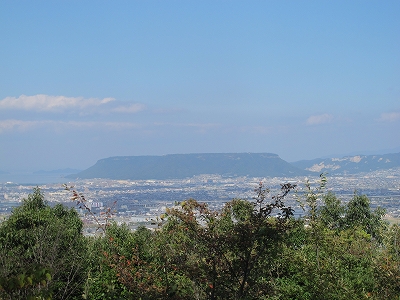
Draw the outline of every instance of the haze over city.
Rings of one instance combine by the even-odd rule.
[[[109,156],[154,155],[181,153],[261,152],[276,153],[284,160],[293,161],[338,154],[400,151],[400,38],[400,1],[112,1],[1,1],[0,9],[0,170],[50,170],[60,168],[88,168],[98,160]]]

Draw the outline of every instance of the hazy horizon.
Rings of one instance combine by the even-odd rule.
[[[185,153],[270,152],[289,162],[335,155],[378,153],[386,149],[400,149],[400,30],[400,1],[341,1],[327,2],[305,1],[200,1],[119,1],[115,2],[81,1],[56,2],[2,1],[0,5],[0,67],[0,170],[51,170],[67,168],[84,169],[94,165],[97,160],[114,156],[157,155]]]

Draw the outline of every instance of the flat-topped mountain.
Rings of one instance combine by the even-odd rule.
[[[290,177],[317,174],[325,172],[331,175],[340,174],[353,174],[400,167],[400,153],[377,155],[365,155],[347,156],[340,158],[333,158],[306,160],[290,163],[283,160],[276,154],[268,153],[208,153],[204,154],[174,154],[159,156],[128,156],[112,157],[99,160],[95,165],[78,173],[66,176],[68,178],[76,178],[85,179],[98,178],[139,180],[154,179],[181,179],[203,174],[218,174],[224,176],[274,177]]]
[[[312,172],[319,173],[326,172],[332,175],[335,174],[354,174],[362,172],[368,172],[400,167],[400,153],[391,153],[393,154],[375,155],[365,155],[347,156],[340,158],[333,158],[306,160],[291,163],[295,166],[303,170],[307,170]]]
[[[79,178],[83,179],[98,178],[121,179],[141,180],[148,179],[180,179],[202,174],[218,174],[228,176],[274,177],[285,176],[295,176],[306,175],[310,173],[309,171],[300,169],[281,159],[278,155],[269,153],[213,153],[208,154],[174,154],[159,156],[130,156],[112,157],[100,160],[93,166],[81,172],[67,176],[70,178]]]

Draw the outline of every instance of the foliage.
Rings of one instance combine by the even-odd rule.
[[[355,193],[353,197],[347,205],[345,213],[344,222],[344,226],[348,228],[360,227],[364,230],[374,238],[381,242],[383,237],[381,231],[386,229],[386,224],[382,218],[386,212],[379,207],[373,211],[371,210],[370,205],[370,201],[367,196],[363,195],[359,195]]]
[[[179,207],[168,210],[168,223],[163,227],[163,231],[171,235],[180,234],[183,242],[178,249],[178,253],[184,253],[186,263],[182,271],[190,279],[204,298],[215,299],[255,299],[270,294],[268,286],[271,279],[268,269],[271,263],[279,252],[281,235],[289,228],[289,219],[292,214],[292,209],[283,205],[283,198],[295,187],[289,184],[282,185],[281,194],[272,197],[272,203],[266,203],[266,198],[269,191],[260,184],[254,202],[237,199],[227,203],[221,212],[210,210],[206,204],[201,204],[193,200],[184,201]],[[277,218],[272,214],[278,213]],[[176,257],[174,261],[179,261]]]
[[[284,204],[285,197],[297,187],[290,184],[282,184],[280,193],[273,195],[260,183],[252,200],[234,199],[225,204],[221,210],[214,210],[204,203],[191,199],[177,204],[160,217],[160,227],[152,231],[142,226],[133,231],[125,225],[118,225],[112,221],[112,209],[107,210],[105,215],[97,216],[91,210],[84,196],[70,187],[65,187],[72,192],[72,198],[98,223],[101,234],[94,237],[83,237],[82,224],[75,210],[58,205],[50,208],[40,190],[36,189],[10,217],[0,225],[0,299],[183,299],[298,299],[307,300],[330,299],[400,299],[400,231],[398,225],[389,226],[383,220],[384,211],[378,208],[372,211],[368,197],[356,193],[348,203],[344,204],[332,193],[325,193],[327,181],[323,173],[316,186],[307,181],[301,202],[307,213],[304,218],[294,219],[292,209]]]
[[[0,225],[0,292],[5,299],[23,299],[30,297],[42,296],[46,298],[65,299],[79,296],[85,274],[85,261],[86,249],[82,233],[82,222],[74,209],[68,209],[60,205],[51,208],[45,201],[44,196],[37,187],[33,193],[26,198],[22,205],[14,210],[12,215]]]
[[[380,209],[371,210],[369,200],[366,196],[355,194],[347,205],[342,205],[340,200],[332,193],[325,194],[326,178],[322,173],[317,188],[306,182],[305,207],[309,210],[303,225],[299,222],[300,227],[290,231],[284,250],[285,261],[293,261],[293,263],[281,263],[278,270],[280,275],[277,279],[279,299],[365,299],[370,298],[381,299],[379,296],[384,288],[378,270],[383,269],[378,266],[385,254],[382,235],[388,230],[386,224],[382,219],[384,211]],[[395,284],[391,288],[387,288],[386,294],[394,296]],[[392,275],[392,281],[397,277]]]
[[[343,218],[346,209],[344,205],[342,205],[340,199],[337,198],[336,195],[330,192],[322,196],[323,205],[319,207],[318,212],[321,224],[325,227],[333,230],[342,228],[344,222]]]

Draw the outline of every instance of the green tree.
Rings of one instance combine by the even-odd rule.
[[[322,224],[326,227],[330,229],[340,229],[343,225],[343,220],[345,213],[345,206],[342,205],[340,200],[333,192],[329,192],[322,196],[323,205],[318,209],[318,215]]]
[[[299,219],[287,234],[281,258],[276,264],[276,299],[398,299],[398,265],[393,256],[389,256],[388,252],[394,254],[393,248],[385,245],[397,245],[393,241],[396,234],[387,235],[387,228],[383,218],[384,211],[380,209],[372,210],[368,197],[355,194],[351,201],[346,205],[342,205],[340,200],[332,193],[324,193],[326,178],[322,175],[317,187],[313,187],[309,182],[306,183],[305,204],[307,215],[303,221]],[[391,236],[390,242],[382,240],[385,236]]]
[[[59,204],[53,207],[49,206],[39,188],[35,188],[33,192],[24,200],[22,205],[14,210],[10,217],[0,225],[0,293],[4,299],[25,299],[29,297],[41,296],[46,298],[65,299],[79,298],[82,293],[81,289],[86,275],[86,246],[82,233],[82,222],[74,209],[68,209]]]
[[[85,286],[85,299],[140,299],[144,300],[159,299],[166,299],[168,295],[166,281],[164,280],[163,271],[164,265],[161,263],[162,255],[154,241],[154,233],[144,227],[139,227],[136,231],[131,231],[127,225],[118,225],[112,222],[107,227],[104,234],[91,240],[90,247],[90,253],[92,253],[90,261],[90,274]],[[167,244],[163,244],[164,248]]]
[[[374,266],[375,280],[376,286],[375,295],[376,299],[399,299],[400,295],[400,226],[397,224],[393,224],[386,232],[381,250],[378,255],[374,258],[375,263]]]
[[[370,201],[368,197],[364,195],[360,195],[355,193],[352,199],[348,203],[345,210],[345,216],[343,221],[346,228],[352,228],[359,227],[364,230],[379,242],[382,242],[383,237],[382,232],[386,230],[387,224],[383,219],[384,213],[385,215],[385,210],[379,207],[372,211],[370,205]]]
[[[237,199],[227,203],[221,212],[210,210],[207,205],[191,200],[181,203],[180,207],[168,210],[168,221],[162,230],[173,234],[177,231],[189,237],[184,240],[188,242],[184,245],[185,252],[190,252],[192,265],[185,265],[185,275],[198,285],[203,295],[209,299],[260,299],[272,294],[272,275],[270,271],[272,263],[280,252],[280,243],[285,231],[289,229],[290,223],[289,219],[292,214],[292,208],[284,206],[283,199],[295,187],[290,184],[282,184],[281,193],[271,197],[271,203],[267,202],[268,189],[264,189],[261,183],[253,202]]]

